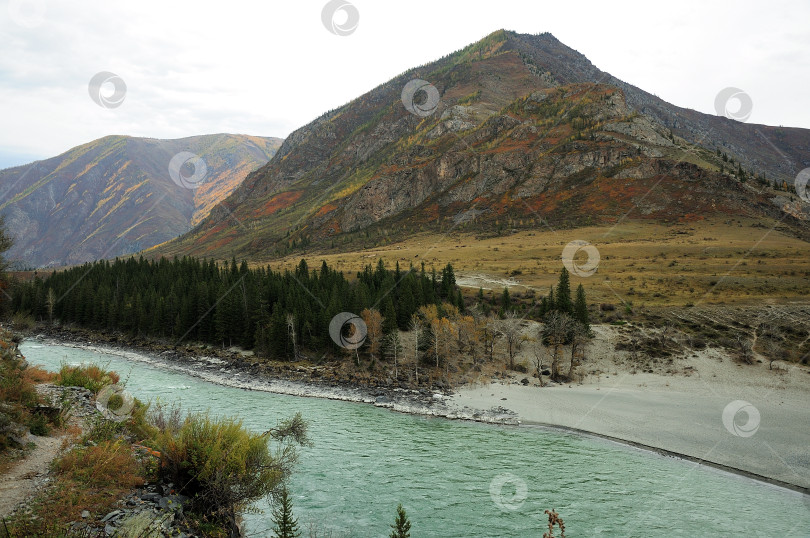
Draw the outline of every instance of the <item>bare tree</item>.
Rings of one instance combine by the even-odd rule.
[[[293,346],[294,358],[295,362],[299,360],[299,352],[297,343],[297,339],[295,317],[293,313],[288,313],[286,319],[288,334]]]
[[[55,294],[52,288],[49,287],[46,298],[46,308],[48,315],[49,319],[49,323],[52,324],[53,322],[53,317],[56,300]]]
[[[509,362],[508,368],[513,371],[515,367],[514,357],[519,352],[522,343],[521,326],[522,321],[515,312],[511,311],[506,313],[505,318],[500,323],[499,332],[505,339],[507,347],[507,351]]]
[[[452,352],[451,347],[455,330],[454,324],[447,318],[442,317],[438,317],[430,320],[430,331],[436,366],[437,370],[440,366],[440,360],[444,357],[446,366],[449,358]]]
[[[420,317],[414,314],[411,319],[409,326],[410,331],[414,334],[414,361],[415,375],[417,386],[419,381],[418,375],[419,353],[419,342],[424,326]]]
[[[740,360],[746,364],[753,364],[754,360],[753,345],[752,341],[740,334],[736,334],[736,342],[739,354]]]
[[[578,360],[582,354],[589,338],[588,330],[583,324],[575,320],[574,319],[569,328],[569,339],[571,347],[571,358],[568,376],[569,380],[573,380],[575,366],[578,364]]]
[[[398,379],[398,359],[402,348],[400,336],[398,330],[394,330],[385,337],[386,349],[389,357],[393,359],[394,367],[394,376],[397,381]]]
[[[496,329],[496,321],[494,316],[488,316],[483,322],[481,330],[482,341],[484,345],[485,352],[489,357],[491,363],[494,359],[494,346],[499,334]]]
[[[762,331],[763,349],[769,361],[769,370],[773,370],[773,363],[783,357],[784,351],[782,345],[785,339],[777,325],[762,325]]]
[[[562,348],[569,339],[570,329],[575,320],[567,314],[555,310],[549,313],[546,317],[542,333],[543,339],[551,344],[553,351],[551,369],[551,378],[556,381],[561,378],[560,371],[560,364],[562,357]]]
[[[671,320],[666,320],[662,326],[660,332],[658,336],[660,349],[663,350],[666,348],[667,339],[667,335],[673,330],[673,325]]]
[[[543,343],[542,334],[532,340],[531,350],[533,357],[533,362],[536,372],[536,374],[540,382],[541,386],[544,386],[544,382],[542,376],[542,372],[544,368],[543,361],[547,353],[547,349]]]

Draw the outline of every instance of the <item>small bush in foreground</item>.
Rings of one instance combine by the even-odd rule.
[[[89,510],[94,517],[101,517],[116,507],[118,499],[135,487],[145,484],[144,466],[133,456],[131,445],[121,440],[100,442],[97,446],[83,446],[75,447],[53,463],[53,483],[27,503],[32,513],[18,512],[6,521],[9,536],[17,538],[30,536],[59,537],[88,536],[85,532],[71,530],[71,522],[81,521],[82,510]],[[0,537],[4,536],[2,526],[0,526]]]
[[[154,448],[161,453],[161,473],[166,481],[174,483],[181,493],[191,498],[190,509],[196,513],[208,516],[215,522],[231,526],[235,521],[235,515],[245,509],[253,502],[269,495],[278,495],[297,458],[294,444],[308,444],[306,424],[299,415],[264,434],[253,433],[244,428],[241,421],[233,418],[211,418],[208,414],[194,413],[186,416],[183,422],[175,429],[169,420],[166,428],[157,433]],[[278,450],[272,455],[269,444],[271,438],[279,443]]]
[[[50,431],[50,427],[48,425],[48,418],[41,414],[35,414],[32,418],[29,423],[29,430],[31,434],[38,436],[45,436],[49,435]]]
[[[75,366],[68,365],[63,363],[57,376],[55,383],[62,386],[73,386],[86,388],[96,394],[105,386],[115,384],[119,382],[120,378],[118,374],[114,372],[105,370],[103,367],[95,364]]]
[[[54,468],[56,472],[65,475],[69,478],[90,486],[98,486],[103,487],[111,482],[124,487],[138,486],[143,484],[142,470],[132,455],[130,445],[120,440],[114,441],[104,441],[95,446],[77,448],[67,454],[55,463]]]
[[[32,410],[40,401],[33,383],[26,375],[27,365],[23,357],[18,354],[17,346],[12,334],[0,329],[0,453],[4,453],[7,448],[17,446],[15,439],[19,439],[26,429],[31,426],[30,422]]]
[[[14,314],[11,321],[14,329],[20,331],[29,331],[35,327],[36,323],[34,319],[30,314],[26,313],[21,313],[19,312]]]

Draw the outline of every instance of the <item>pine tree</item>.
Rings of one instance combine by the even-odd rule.
[[[394,307],[393,300],[390,295],[385,299],[382,311],[383,319],[382,329],[384,334],[390,334],[398,329],[397,315]]]
[[[573,313],[573,304],[571,298],[569,274],[566,268],[563,267],[560,274],[556,292],[556,306],[558,310],[564,313],[571,314]]]
[[[292,511],[292,501],[285,486],[281,491],[279,501],[273,510],[272,518],[275,525],[274,534],[275,538],[296,538],[301,536],[298,526],[297,518],[294,517]]]
[[[581,283],[577,288],[574,306],[574,316],[585,328],[586,332],[590,332],[589,314],[587,304],[585,292]]]
[[[410,538],[410,532],[411,524],[402,505],[400,503],[397,508],[397,515],[394,524],[390,526],[393,529],[390,535],[390,538]]]
[[[507,287],[505,287],[502,294],[501,301],[501,316],[505,315],[509,311],[510,311],[512,306],[511,299],[509,292]]]
[[[542,296],[539,308],[539,315],[541,318],[549,311],[549,307],[547,298]]]

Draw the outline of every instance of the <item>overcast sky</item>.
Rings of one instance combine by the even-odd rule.
[[[750,95],[753,107],[749,122],[810,128],[810,2],[668,2],[659,8],[655,2],[551,1],[350,0],[360,18],[355,30],[343,36],[331,33],[321,21],[325,0],[197,2],[170,0],[0,0],[0,155],[0,168],[55,155],[72,147],[109,134],[168,138],[222,132],[284,137],[298,127],[412,67],[434,60],[501,28],[534,34],[549,31],[564,43],[586,55],[597,67],[678,105],[713,114],[716,93],[732,85]],[[87,85],[97,72],[114,72],[126,85],[125,99],[117,108],[103,108],[90,98]],[[335,22],[345,26],[347,11],[337,11]],[[112,93],[109,82],[101,92]]]

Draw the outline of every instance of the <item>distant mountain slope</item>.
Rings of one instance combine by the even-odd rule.
[[[810,130],[773,128],[745,124],[676,107],[594,68],[586,58],[549,35],[531,36],[499,31],[464,49],[425,66],[407,72],[292,133],[268,164],[249,176],[242,185],[191,232],[153,251],[157,254],[194,254],[224,258],[233,256],[263,260],[305,247],[349,249],[383,243],[420,231],[487,231],[544,225],[567,226],[616,222],[626,217],[664,222],[700,219],[715,213],[782,219],[798,233],[807,233],[808,206],[798,201],[791,189],[794,175],[810,162]],[[414,96],[417,104],[433,114],[408,112],[402,101],[404,87],[413,79],[423,79],[433,86]]]
[[[215,205],[234,191],[248,173],[266,163],[280,146],[282,139],[226,134],[215,134],[172,140],[163,140],[122,136],[108,136],[72,149],[62,155],[23,166],[0,170],[0,214],[5,216],[7,229],[15,239],[15,244],[7,257],[21,265],[48,266],[71,264],[132,253],[171,239],[187,231],[206,216]],[[181,152],[198,155],[204,164],[187,163],[173,179],[168,167],[174,157]]]

